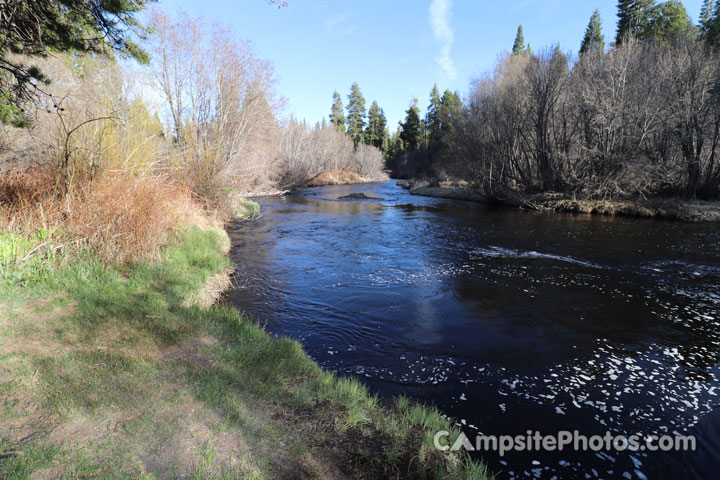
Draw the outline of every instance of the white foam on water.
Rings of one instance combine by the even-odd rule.
[[[470,251],[471,257],[478,258],[516,258],[539,259],[545,259],[571,263],[593,268],[605,268],[594,263],[572,257],[539,252],[535,251],[524,251],[516,250],[495,246],[490,246],[487,248],[477,248]]]

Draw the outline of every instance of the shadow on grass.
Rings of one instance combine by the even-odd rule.
[[[133,409],[153,399],[153,394],[168,379],[180,383],[196,400],[220,416],[222,422],[243,430],[253,439],[268,437],[291,446],[281,455],[286,468],[301,469],[309,451],[348,475],[402,478],[488,478],[484,468],[455,453],[439,452],[432,447],[432,434],[440,429],[460,433],[438,411],[400,399],[393,405],[382,405],[358,381],[322,371],[295,340],[272,337],[234,309],[217,304],[208,310],[181,306],[189,294],[203,288],[208,278],[230,264],[221,247],[226,238],[220,233],[192,228],[181,233],[159,262],[109,268],[93,260],[80,262],[46,276],[36,287],[37,291],[63,292],[75,304],[73,314],[64,319],[77,338],[69,351],[34,359],[47,409],[62,415],[106,409]],[[63,456],[82,466],[95,464],[89,460],[78,461],[77,448],[43,450],[39,443],[23,450],[35,454],[0,460],[0,477],[25,478],[24,472],[43,467],[52,457]],[[197,340],[206,335],[218,340],[205,348],[197,345]],[[270,441],[264,447],[271,459],[277,452]],[[175,356],[166,353],[177,346],[188,350]]]

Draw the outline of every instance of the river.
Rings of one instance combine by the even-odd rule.
[[[691,224],[645,219],[533,212],[459,201],[413,196],[392,182],[315,188],[280,197],[261,198],[262,218],[233,225],[229,230],[237,272],[228,299],[272,333],[296,338],[323,368],[357,376],[383,397],[402,394],[437,405],[443,412],[459,420],[467,435],[521,435],[530,430],[548,434],[577,430],[583,435],[678,434],[697,436],[697,452],[608,451],[512,452],[501,458],[496,452],[483,452],[480,456],[500,478],[717,478],[720,461],[720,311],[720,228],[715,224]],[[342,200],[338,197],[361,191],[380,200]]]

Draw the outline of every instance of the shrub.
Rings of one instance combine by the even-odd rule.
[[[53,245],[85,245],[98,254],[105,262],[124,262],[157,257],[161,247],[167,242],[168,234],[182,223],[196,224],[213,221],[211,212],[204,211],[200,205],[192,200],[188,190],[159,176],[149,176],[134,178],[118,174],[101,176],[86,184],[76,187],[64,196],[52,195],[52,189],[47,189],[42,171],[38,170],[33,174],[13,175],[9,178],[3,178],[0,187],[4,199],[0,208],[0,228],[28,237],[41,229],[59,232],[49,241]]]

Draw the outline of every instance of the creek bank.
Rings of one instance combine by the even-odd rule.
[[[677,198],[639,199],[616,199],[606,200],[576,199],[559,193],[525,194],[517,193],[511,196],[500,198],[491,198],[471,188],[469,183],[461,181],[428,182],[410,179],[397,181],[397,185],[408,190],[413,195],[461,200],[485,203],[494,203],[526,209],[542,211],[626,216],[641,218],[654,218],[692,222],[720,222],[720,202],[700,201],[689,201]]]
[[[233,267],[227,255],[230,240],[223,229],[191,227],[178,231],[158,261],[109,266],[92,257],[78,257],[53,269],[49,263],[41,276],[0,281],[0,389],[3,407],[0,411],[0,478],[51,478],[105,476],[112,478],[168,477],[199,478],[488,478],[484,467],[455,452],[440,452],[432,447],[432,433],[443,429],[460,434],[436,409],[424,407],[401,397],[391,404],[383,404],[358,381],[321,370],[296,340],[272,337],[250,319],[229,306],[213,304]]]
[[[327,171],[315,176],[306,182],[304,186],[311,187],[317,187],[333,185],[343,185],[369,183],[388,180],[386,179],[390,178],[386,175],[371,177],[363,177],[357,173],[344,170],[337,170],[333,171]]]

